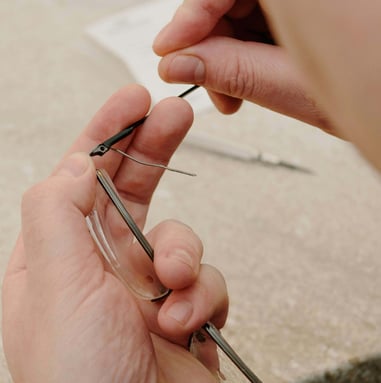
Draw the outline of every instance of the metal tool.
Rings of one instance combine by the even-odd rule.
[[[249,149],[218,138],[213,137],[203,132],[195,132],[193,131],[185,138],[184,143],[205,151],[207,151],[219,155],[246,162],[258,162],[270,166],[275,166],[284,167],[293,170],[300,171],[306,173],[313,174],[313,171],[307,168],[291,162],[280,159],[278,156],[260,151],[255,149]]]

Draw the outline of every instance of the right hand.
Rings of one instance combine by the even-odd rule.
[[[206,88],[213,102],[221,112],[229,114],[238,110],[244,99],[281,113],[319,127],[332,134],[336,134],[326,117],[307,90],[303,75],[290,59],[283,48],[275,45],[264,14],[257,0],[187,0],[180,6],[172,20],[157,36],[153,47],[156,53],[163,57],[159,65],[159,74],[166,82],[198,84]]]

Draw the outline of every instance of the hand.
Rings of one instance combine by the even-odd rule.
[[[317,126],[333,134],[336,133],[320,108],[309,93],[303,75],[290,59],[282,47],[273,45],[273,40],[263,12],[257,1],[241,0],[187,0],[178,9],[173,19],[159,34],[154,43],[154,49],[158,55],[164,56],[159,65],[159,74],[166,82],[193,83],[204,86],[209,92],[211,98],[219,110],[225,113],[233,113],[239,108],[243,99],[248,100],[278,112]]]
[[[147,113],[150,101],[147,92],[142,87],[130,86],[116,93],[98,113],[50,177],[32,188],[24,195],[22,207],[22,231],[10,260],[3,284],[3,334],[4,348],[10,371],[15,382],[111,382],[214,382],[212,375],[185,349],[186,341],[191,333],[208,320],[212,320],[219,328],[225,323],[227,298],[224,282],[220,274],[212,267],[199,264],[202,254],[202,243],[189,228],[177,222],[167,221],[157,226],[147,237],[155,249],[155,268],[161,281],[175,291],[162,303],[138,302],[117,278],[106,270],[86,226],[85,217],[93,207],[96,187],[95,167],[88,155],[74,152],[88,151],[108,137]],[[192,110],[184,100],[172,98],[159,103],[152,111],[145,123],[126,141],[124,150],[152,162],[166,163],[192,123]],[[121,158],[114,153],[109,153],[101,158],[96,158],[96,166],[106,169],[124,197],[124,202],[141,227],[144,223],[151,196],[161,176],[161,170],[145,167]]]

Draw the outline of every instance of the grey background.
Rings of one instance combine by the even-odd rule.
[[[206,153],[183,144],[172,161],[173,166],[197,172],[197,179],[171,174],[165,175],[154,200],[149,220],[149,227],[166,218],[178,218],[193,227],[205,243],[205,261],[218,267],[225,275],[231,299],[230,315],[224,334],[265,382],[299,382],[345,366],[357,368],[359,362],[373,357],[379,363],[381,326],[381,293],[380,178],[349,144],[327,135],[312,127],[246,103],[238,114],[226,117],[213,110],[196,117],[194,128],[231,141],[273,153],[312,168],[316,174],[311,176],[296,172],[240,162]],[[1,134],[0,191],[0,271],[2,275],[19,229],[19,206],[23,191],[46,176],[95,112],[114,91],[133,80],[123,64],[100,48],[84,35],[84,28],[90,23],[135,3],[127,0],[80,0],[76,1],[2,0],[0,4],[0,63],[1,75],[0,130]],[[10,382],[4,360],[1,356],[0,382]],[[368,372],[367,379],[381,380]],[[376,364],[369,363],[366,369],[374,369]],[[339,380],[325,374],[325,379]]]

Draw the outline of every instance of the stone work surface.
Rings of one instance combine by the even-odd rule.
[[[176,218],[192,226],[206,245],[204,261],[213,264],[224,273],[230,293],[230,313],[224,334],[265,383],[381,382],[380,362],[381,346],[381,264],[380,249],[381,185],[380,178],[350,145],[309,126],[250,104],[245,104],[240,112],[232,116],[223,116],[213,109],[195,117],[194,129],[235,143],[263,150],[300,163],[313,169],[313,175],[232,160],[182,145],[171,162],[175,167],[197,172],[199,177],[191,178],[167,173],[154,196],[148,227],[166,218]],[[95,112],[114,91],[133,80],[124,65],[88,39],[83,32],[87,25],[137,2],[125,0],[2,0],[0,4],[1,24],[0,62],[1,76],[0,128],[2,143],[0,170],[0,271],[2,275],[19,229],[19,207],[23,191],[46,176]],[[0,363],[0,383],[10,382],[3,356]]]

